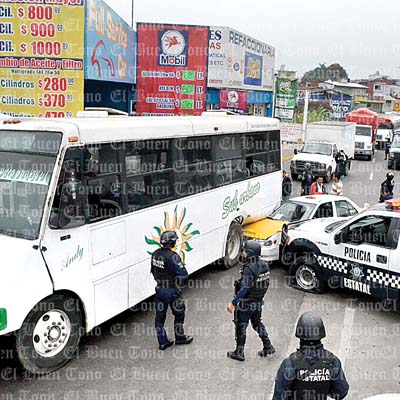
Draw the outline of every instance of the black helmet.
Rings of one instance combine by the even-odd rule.
[[[259,257],[261,254],[261,246],[259,242],[255,240],[249,240],[244,243],[243,250],[245,250],[249,258],[250,257]]]
[[[394,175],[393,172],[389,172],[386,174],[386,178],[389,180],[390,180],[394,179]]]
[[[160,241],[161,245],[164,247],[169,248],[173,248],[175,245],[178,238],[176,233],[173,231],[165,231],[161,234]]]
[[[296,337],[308,341],[318,341],[325,337],[326,335],[324,324],[322,319],[319,314],[312,312],[307,312],[302,314],[298,321],[296,329]]]

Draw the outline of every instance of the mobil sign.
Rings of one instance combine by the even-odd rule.
[[[181,66],[186,67],[188,58],[188,30],[181,30],[163,29],[158,32],[158,66]]]
[[[210,87],[269,91],[273,91],[273,77],[275,65],[275,48],[265,43],[230,28],[226,27],[210,27],[209,46],[208,84]]]

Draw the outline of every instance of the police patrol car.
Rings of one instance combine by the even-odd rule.
[[[284,250],[284,258],[289,266],[289,273],[296,287],[302,290],[312,292],[323,292],[327,287],[334,288],[347,288],[370,295],[380,300],[389,299],[393,300],[400,299],[400,249],[398,245],[400,228],[400,199],[395,199],[375,206],[349,219],[312,220],[290,230],[288,243]]]

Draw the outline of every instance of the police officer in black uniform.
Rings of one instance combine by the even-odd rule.
[[[325,329],[322,319],[318,314],[310,312],[306,312],[299,319],[296,329],[296,335],[300,340],[300,348],[283,361],[276,376],[273,400],[325,400],[328,396],[337,400],[341,400],[347,396],[349,388],[346,378],[342,369],[340,361],[335,355],[324,349],[320,340],[326,336]]]
[[[261,247],[259,242],[254,240],[249,240],[244,244],[243,253],[244,263],[241,273],[240,286],[236,295],[232,301],[227,307],[227,311],[231,313],[235,311],[235,316],[234,320],[236,329],[236,348],[233,352],[228,352],[226,356],[239,361],[245,361],[244,349],[246,338],[246,331],[250,320],[252,327],[258,334],[263,344],[263,349],[257,353],[263,358],[276,352],[271,343],[264,325],[261,320],[262,314],[263,299],[269,287],[270,273],[268,265],[260,259],[261,251]]]
[[[169,305],[174,316],[175,345],[182,345],[192,343],[193,338],[184,334],[185,305],[182,298],[181,287],[188,277],[188,273],[181,260],[180,256],[172,250],[176,246],[177,236],[174,231],[166,231],[162,233],[160,240],[162,247],[153,253],[151,261],[151,271],[157,283],[155,300],[156,304],[156,311],[155,326],[160,350],[164,350],[173,345],[173,341],[168,339],[164,326],[168,307]]]

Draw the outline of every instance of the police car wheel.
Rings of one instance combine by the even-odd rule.
[[[63,295],[54,295],[38,303],[30,312],[23,323],[22,327],[16,334],[16,348],[19,360],[24,368],[31,373],[39,375],[48,373],[57,370],[66,364],[74,357],[77,350],[82,332],[82,318],[81,309],[77,300]]]
[[[230,227],[227,237],[225,249],[224,264],[225,269],[229,269],[237,265],[239,258],[241,254],[241,250],[243,241],[243,233],[241,225],[237,222],[233,222]]]
[[[316,260],[311,257],[307,256],[303,256],[298,258],[292,268],[295,284],[298,289],[308,292],[319,293],[323,292],[325,288],[325,284],[322,278],[318,265],[316,264]]]

